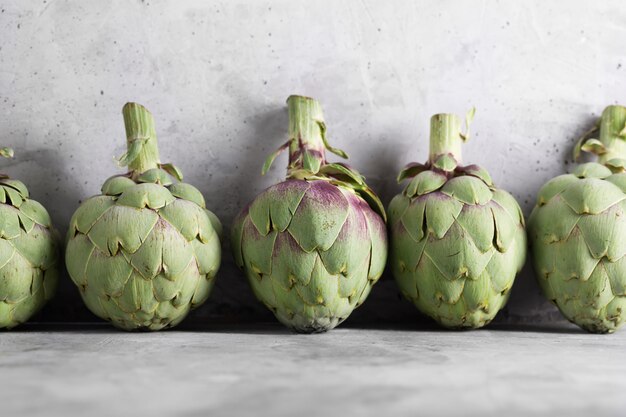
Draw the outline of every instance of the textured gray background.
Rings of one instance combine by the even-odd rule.
[[[386,204],[400,188],[393,179],[403,164],[426,159],[428,118],[437,111],[463,113],[473,105],[477,108],[472,140],[464,147],[464,160],[485,166],[500,186],[514,193],[528,215],[539,185],[568,168],[571,145],[607,104],[616,103],[626,94],[626,15],[622,1],[514,2],[480,1],[254,1],[0,1],[0,144],[14,146],[17,158],[0,164],[2,170],[27,183],[34,197],[48,207],[58,228],[65,232],[70,216],[81,200],[96,193],[106,178],[121,171],[113,159],[123,153],[125,138],[120,110],[126,101],[140,101],[156,115],[162,159],[182,167],[187,181],[201,188],[209,206],[228,227],[236,211],[261,190],[284,177],[285,156],[281,157],[267,177],[258,175],[265,156],[285,140],[287,125],[285,98],[292,93],[316,96],[324,105],[331,143],[350,153],[350,163],[364,173]],[[234,268],[226,241],[224,261],[215,291],[207,304],[193,315],[193,320],[264,320],[272,318],[254,299],[243,277]],[[559,314],[542,299],[529,268],[518,278],[509,306],[497,320],[505,321],[555,320]],[[353,321],[394,320],[421,320],[411,305],[400,299],[388,275],[375,288],[368,302],[353,315]],[[59,295],[39,318],[50,320],[92,320],[66,277]]]

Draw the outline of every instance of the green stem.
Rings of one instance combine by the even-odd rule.
[[[458,164],[461,162],[462,153],[461,152],[461,146],[463,141],[460,129],[460,120],[455,114],[437,114],[431,117],[430,136],[430,148],[429,159],[432,164],[440,155],[447,154],[452,155]]]
[[[123,109],[123,115],[127,138],[128,154],[132,153],[131,149],[139,144],[141,145],[137,154],[133,159],[128,161],[128,166],[130,170],[136,173],[142,173],[150,169],[157,168],[160,162],[155,128],[153,116],[146,108],[139,104],[130,102],[126,104]]]
[[[320,104],[317,100],[307,97],[292,95],[287,100],[289,120],[289,164],[288,173],[294,170],[303,169],[309,169],[313,166],[318,166],[325,163],[325,146],[323,137],[324,133],[324,119],[322,109]]]
[[[605,145],[607,152],[599,156],[599,162],[604,163],[615,158],[626,159],[626,137],[623,136],[626,124],[626,107],[617,105],[613,105],[605,108],[601,116],[599,140]]]

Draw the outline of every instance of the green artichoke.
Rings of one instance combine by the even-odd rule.
[[[81,204],[71,219],[67,239],[66,262],[68,271],[88,308],[98,316],[125,330],[143,329],[156,330],[175,326],[183,320],[191,309],[203,303],[210,294],[220,262],[220,240],[221,226],[216,216],[206,209],[204,198],[195,187],[181,182],[182,176],[179,170],[171,164],[160,164],[153,116],[141,105],[129,102],[123,109],[129,151],[119,161],[130,168],[128,173],[109,178],[102,187],[102,194],[90,198]]]
[[[25,322],[33,315],[40,310],[55,293],[59,274],[59,255],[58,235],[52,226],[49,214],[41,204],[29,198],[29,193],[24,184],[5,175],[0,175],[0,328],[11,328]],[[0,152],[0,156],[13,157],[13,151],[9,148],[2,148]]]
[[[232,231],[232,241],[234,257],[238,266],[244,270],[255,294],[275,315],[279,321],[295,331],[305,333],[322,332],[333,328],[346,319],[357,306],[364,302],[372,287],[382,274],[387,256],[387,246],[384,209],[380,201],[357,171],[342,163],[326,163],[325,149],[345,158],[347,154],[328,145],[325,133],[326,129],[320,103],[308,97],[292,96],[287,100],[289,115],[289,140],[265,161],[264,174],[278,154],[289,147],[289,161],[287,180],[271,187],[260,194],[236,217]]]
[[[470,135],[461,133],[459,117],[449,114],[439,114],[431,117],[430,155],[427,164],[411,163],[399,173],[398,181],[412,178],[401,194],[394,197],[389,206],[390,254],[391,269],[404,296],[414,303],[418,309],[447,328],[479,328],[489,323],[506,303],[517,272],[523,267],[526,253],[526,239],[523,216],[518,204],[510,194],[495,187],[487,171],[475,165],[461,166],[461,144]],[[474,111],[468,113],[468,127]]]
[[[626,314],[626,108],[621,106],[609,106],[604,111],[596,126],[581,139],[575,148],[574,155],[577,160],[581,150],[599,155],[598,163],[587,163],[579,165],[572,173],[558,176],[547,182],[540,190],[536,204],[529,219],[529,233],[537,279],[546,297],[554,303],[566,318],[589,332],[600,333],[612,333],[624,323]],[[599,140],[589,137],[599,129]]]

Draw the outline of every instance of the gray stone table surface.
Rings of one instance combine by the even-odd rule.
[[[580,416],[623,415],[626,407],[626,362],[623,357],[626,332],[609,335],[590,335],[564,324],[557,328],[537,327],[493,327],[481,331],[456,332],[411,327],[339,328],[326,334],[312,335],[292,334],[278,325],[214,326],[207,329],[193,328],[155,333],[123,333],[107,326],[73,327],[42,327],[30,325],[19,331],[0,333],[0,402],[4,416],[179,416],[258,415],[284,416],[347,415],[381,416],[416,415],[453,415],[482,416],[499,415]]]

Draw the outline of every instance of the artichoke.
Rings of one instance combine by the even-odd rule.
[[[129,167],[128,173],[111,177],[102,185],[102,193],[83,202],[71,218],[67,239],[66,262],[68,271],[88,308],[98,316],[125,330],[143,329],[156,330],[175,326],[183,320],[191,309],[203,303],[210,294],[220,262],[220,240],[221,226],[216,216],[206,209],[204,198],[198,190],[191,185],[180,182],[182,175],[174,165],[159,163],[156,135],[152,116],[142,105],[127,103],[123,109],[128,149],[119,162]]]
[[[59,273],[58,267],[59,255],[58,235],[52,226],[49,214],[41,204],[29,198],[29,193],[24,184],[5,175],[0,175],[0,328],[11,328],[25,322],[33,315],[55,294]],[[13,151],[9,148],[2,148],[0,152],[0,156],[13,157]]]
[[[357,171],[342,163],[327,163],[325,156],[325,149],[347,159],[345,152],[329,146],[326,136],[326,127],[319,102],[308,97],[292,96],[287,100],[289,117],[289,140],[267,159],[263,169],[264,174],[280,152],[289,148],[289,162],[286,181],[270,187],[255,198],[235,219],[231,239],[236,263],[245,273],[257,298],[271,310],[279,321],[295,331],[305,333],[322,332],[333,328],[346,319],[357,306],[364,302],[372,287],[382,274],[387,256],[387,246],[384,209],[380,201]]]
[[[449,114],[439,114],[431,117],[430,150],[427,164],[410,163],[400,173],[397,181],[412,178],[402,192],[394,197],[389,206],[390,254],[390,266],[403,295],[415,304],[419,310],[447,328],[479,328],[490,322],[505,304],[517,273],[523,266],[526,253],[526,239],[523,216],[518,204],[510,194],[495,187],[487,170],[475,165],[461,166],[461,143],[469,137],[469,133],[461,134],[459,117]],[[473,116],[473,111],[468,113],[467,126]]]
[[[600,333],[612,333],[624,323],[626,314],[626,108],[621,106],[609,106],[604,111],[596,126],[581,139],[574,150],[574,156],[577,160],[582,150],[598,155],[598,162],[585,163],[576,167],[571,174],[560,175],[547,182],[539,191],[537,202],[529,219],[529,234],[537,279],[546,297],[554,303],[566,318],[589,332]],[[590,138],[599,128],[599,139]]]

